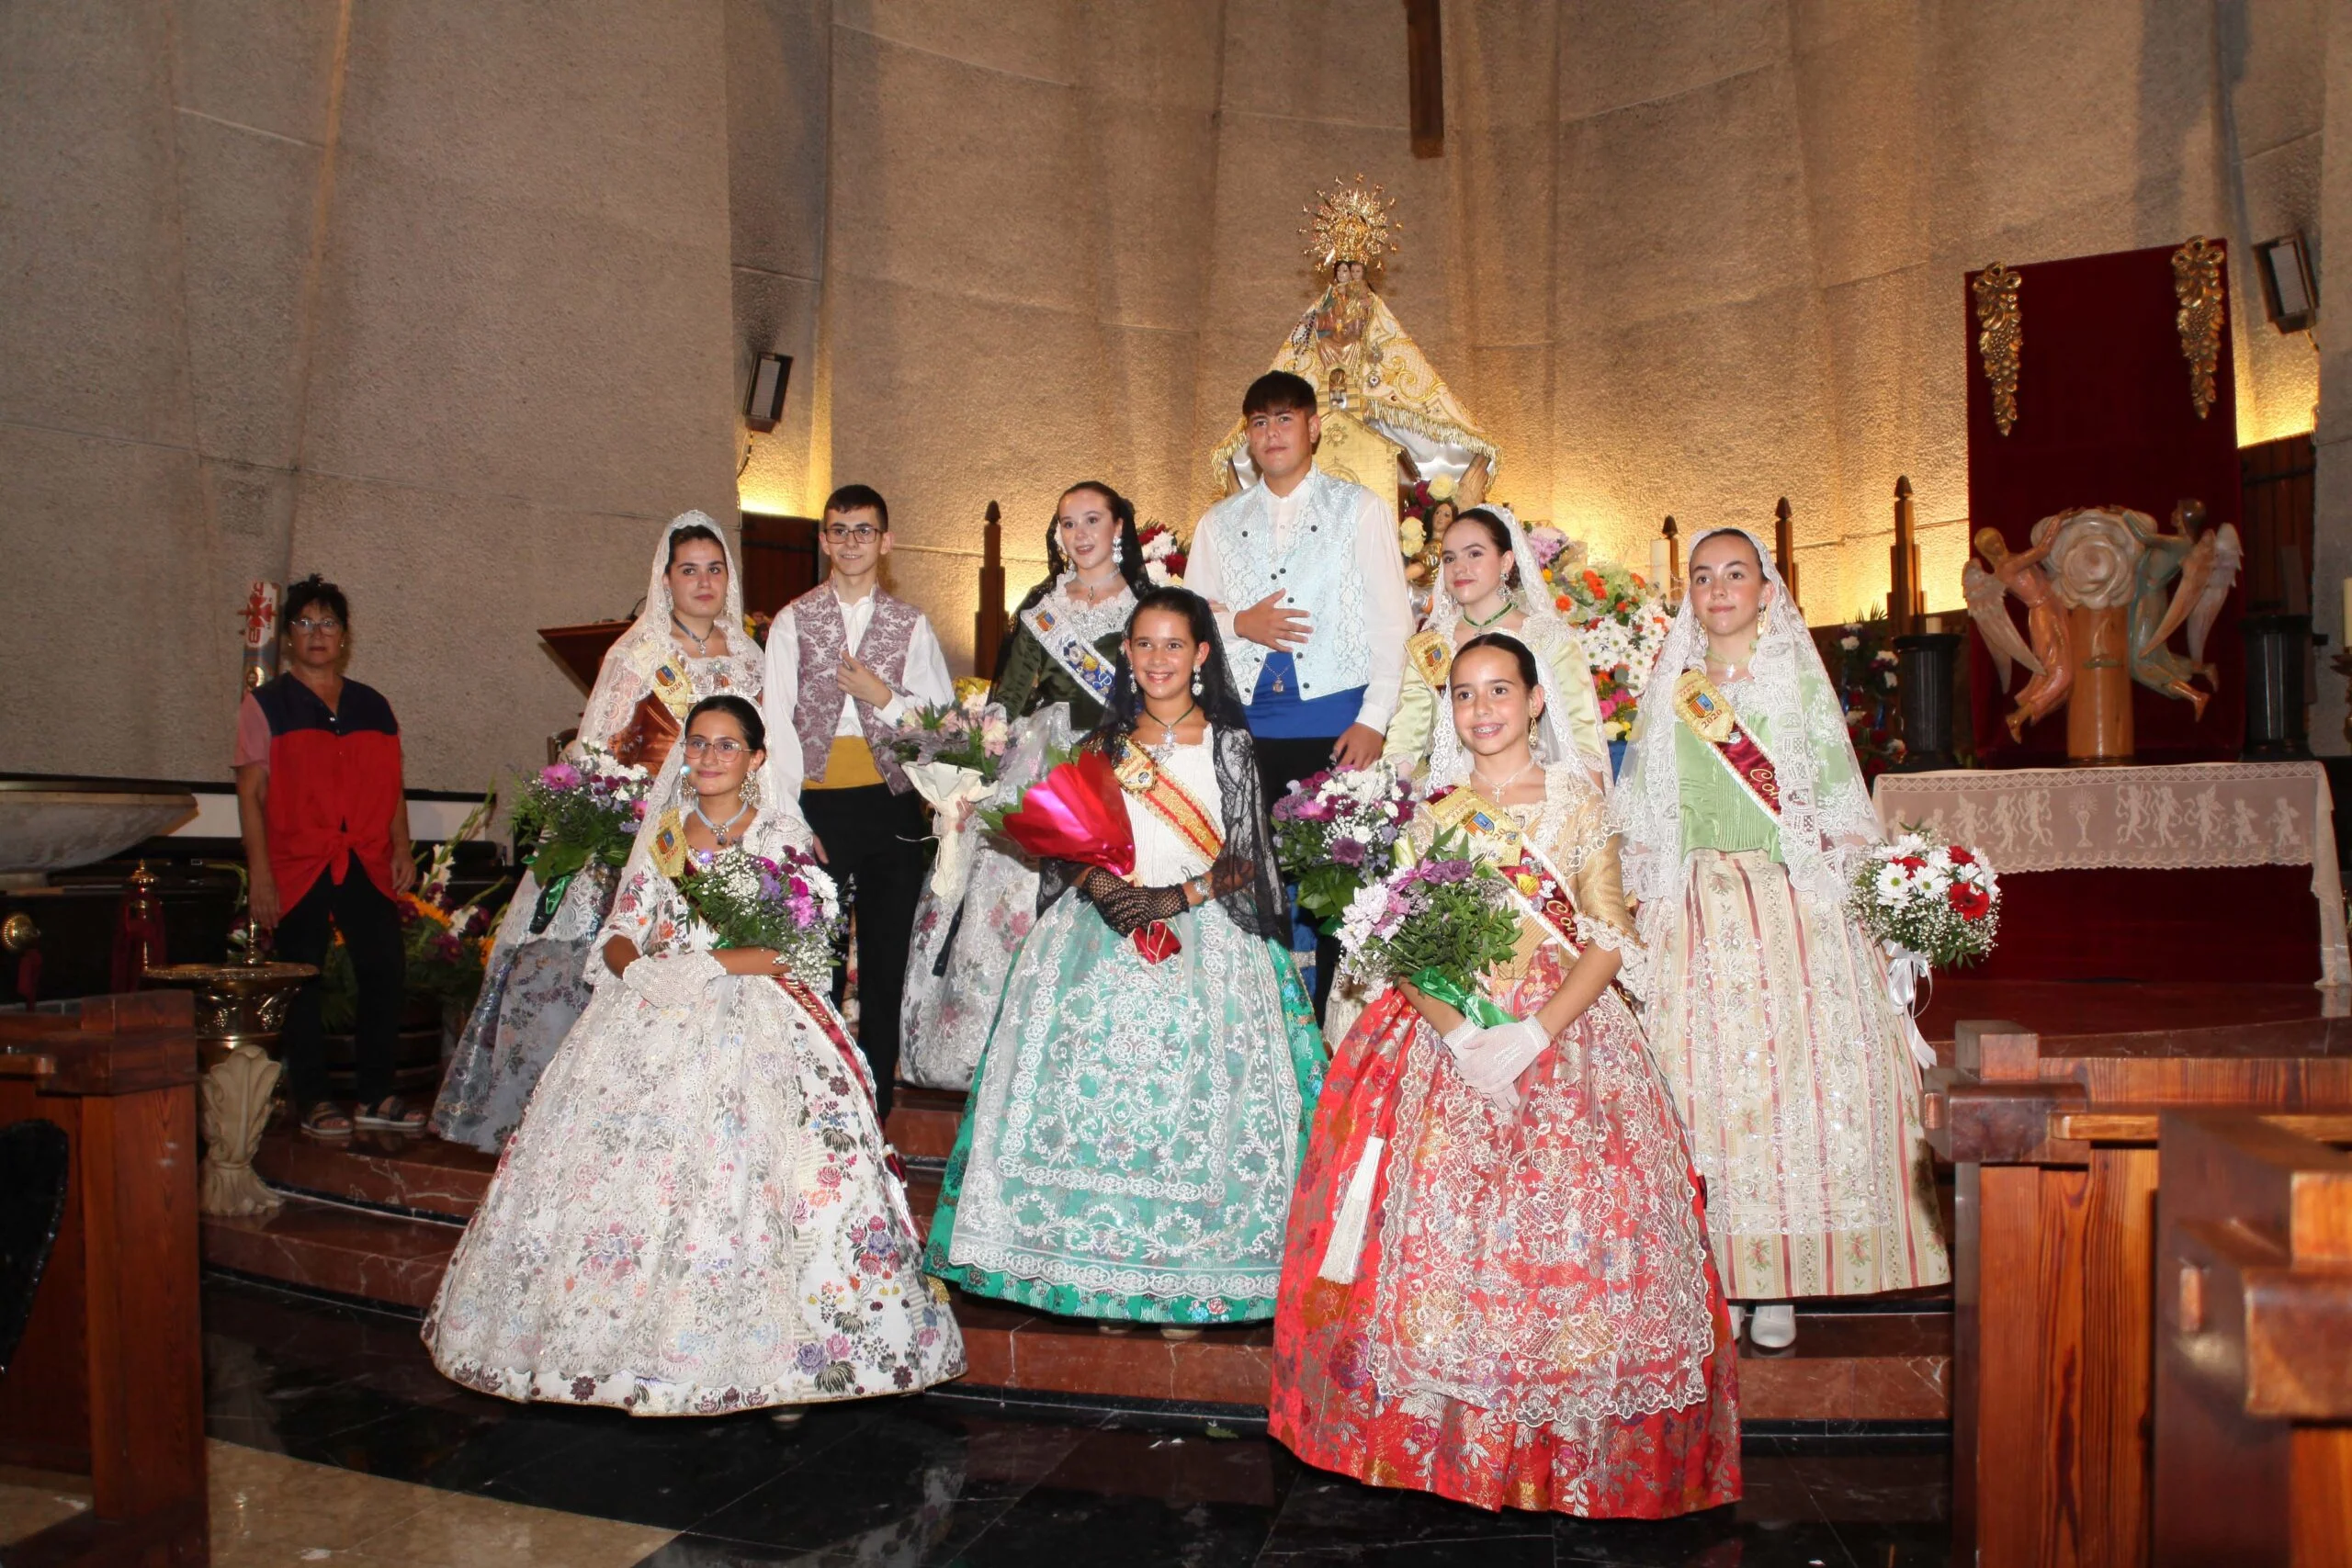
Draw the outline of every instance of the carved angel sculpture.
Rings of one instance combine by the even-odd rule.
[[[2132,679],[2146,688],[2189,703],[2194,716],[2199,719],[2211,694],[2191,683],[2200,673],[2213,684],[2211,669],[2166,647],[2167,630],[2158,629],[2194,611],[2203,583],[2190,584],[2186,572],[2205,518],[2200,502],[2186,500],[2175,508],[2168,527],[2142,513],[2125,513],[2143,549],[2136,563],[2129,624]],[[2233,563],[2230,579],[2222,582],[2221,592],[2225,595],[2235,572]],[[2182,579],[2177,589],[2170,586],[2177,574]]]
[[[2202,507],[2183,506],[2182,525],[2195,535],[2195,541],[2182,560],[2178,581],[2166,612],[2141,652],[2165,643],[2183,624],[2187,624],[2189,663],[2194,672],[2204,674],[2210,683],[2217,678],[2214,667],[2205,660],[2205,647],[2217,616],[2242,568],[2244,553],[2240,536],[2232,524],[2198,531],[2203,518]]]
[[[1963,568],[1963,592],[1969,614],[1982,633],[1994,660],[2000,690],[2007,692],[2017,664],[2023,664],[2032,674],[2006,721],[2013,739],[2021,739],[2024,728],[2053,712],[2064,700],[2075,678],[2069,620],[2041,564],[2052,547],[2047,540],[2021,552],[2010,552],[1997,529],[1979,529],[1973,540],[1987,566],[1972,558]],[[2012,593],[2028,608],[2028,635],[2021,635],[2005,604]]]

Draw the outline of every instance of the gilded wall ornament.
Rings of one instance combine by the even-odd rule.
[[[1978,345],[1984,371],[1990,388],[1996,425],[2002,436],[2010,434],[2018,419],[2017,389],[2021,358],[2022,333],[2019,296],[2021,279],[2016,272],[1996,262],[1980,272],[1973,287],[1979,328]]]
[[[2183,353],[2190,370],[2192,405],[2199,420],[2206,418],[2217,398],[2216,377],[2221,336],[2225,319],[2225,291],[2222,277],[2222,253],[2221,248],[2199,235],[2175,252],[2171,259],[2178,308],[2176,318]]]
[[[1375,265],[1385,254],[1394,254],[1398,248],[1390,236],[1401,231],[1401,224],[1393,218],[1394,197],[1385,197],[1381,185],[1368,185],[1361,173],[1351,181],[1317,193],[1317,205],[1303,209],[1311,221],[1299,231],[1307,238],[1306,254],[1325,270],[1344,261]]]

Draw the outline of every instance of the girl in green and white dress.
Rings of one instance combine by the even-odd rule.
[[[1069,1315],[1163,1324],[1170,1328],[1263,1320],[1274,1315],[1288,1203],[1324,1059],[1310,1005],[1283,943],[1288,916],[1276,874],[1250,737],[1204,600],[1175,588],[1148,591],[1133,614],[1107,715],[1087,741],[1117,770],[1136,847],[1132,877],[1053,861],[1044,867],[1037,919],[1006,986],[945,1176],[924,1266],[964,1291]]]
[[[1610,783],[1609,751],[1602,738],[1591,672],[1582,640],[1551,604],[1536,558],[1510,510],[1492,503],[1464,512],[1447,526],[1442,541],[1441,567],[1428,615],[1409,643],[1397,708],[1385,733],[1383,759],[1419,778],[1429,775],[1433,753],[1453,742],[1445,690],[1455,649],[1485,632],[1507,632],[1535,653],[1551,720],[1605,794]]]

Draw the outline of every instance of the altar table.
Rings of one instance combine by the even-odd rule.
[[[1986,976],[2008,978],[2179,978],[2183,970],[2235,964],[2237,972],[2203,975],[2212,979],[2311,977],[2309,962],[2289,954],[2300,974],[2250,973],[2248,966],[2280,962],[2279,944],[2316,942],[2318,985],[2352,985],[2331,794],[2324,767],[2315,761],[1888,773],[1876,781],[1873,802],[1889,833],[1920,826],[1984,852],[2004,882],[2003,931]],[[2077,973],[2027,972],[2037,957]],[[2305,866],[2312,908],[2296,906]]]

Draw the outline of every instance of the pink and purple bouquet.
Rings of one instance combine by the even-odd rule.
[[[542,899],[559,899],[570,878],[592,863],[617,869],[626,863],[644,813],[650,778],[644,769],[621,762],[601,749],[589,747],[577,761],[557,761],[524,782],[517,795],[513,821],[517,841],[535,844],[526,863],[542,890]],[[552,917],[554,902],[545,902],[545,915]]]
[[[797,849],[785,848],[780,860],[759,855],[740,845],[720,852],[707,863],[692,865],[679,880],[680,892],[695,917],[714,932],[719,948],[769,948],[783,955],[785,970],[812,987],[830,987],[833,950],[842,919],[838,889],[828,873],[813,858]]]
[[[1413,809],[1412,786],[1391,764],[1381,761],[1359,771],[1325,770],[1298,782],[1270,810],[1278,863],[1284,876],[1299,885],[1299,904],[1330,933],[1367,878],[1390,864],[1392,849]]]
[[[988,702],[984,694],[979,694],[952,705],[927,705],[912,708],[899,724],[890,743],[901,763],[912,767],[940,764],[974,773],[986,783],[993,783],[1011,740],[1010,722],[1001,705]]]
[[[1347,905],[1339,931],[1348,970],[1378,983],[1406,981],[1484,1026],[1511,1021],[1510,1015],[1482,994],[1481,982],[1487,971],[1514,955],[1521,920],[1510,890],[1495,868],[1471,856],[1458,836],[1441,834],[1426,855],[1384,877],[1368,881]]]

